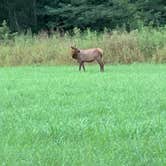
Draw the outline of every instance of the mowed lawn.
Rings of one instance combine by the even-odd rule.
[[[99,73],[99,66],[86,66],[87,72],[78,72],[78,66],[60,66],[24,67],[0,68],[0,165],[9,166],[36,166],[40,165],[45,166],[111,166],[162,166],[166,165],[166,65],[144,64],[135,64],[131,65],[106,65],[104,73]]]

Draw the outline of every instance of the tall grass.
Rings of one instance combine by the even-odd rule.
[[[41,33],[34,36],[30,34],[24,35],[23,34],[15,37],[15,40],[7,44],[0,43],[0,66],[22,65],[41,64],[69,64],[74,63],[70,55],[70,46],[75,45],[80,48],[85,49],[91,47],[101,47],[104,51],[104,59],[105,63],[121,63],[144,62],[153,62],[162,63],[166,62],[166,27],[156,29],[143,27],[141,30],[138,30],[127,32],[113,31],[110,33],[106,31],[99,34],[96,32],[88,30],[83,33],[81,33],[79,29],[75,28],[73,37],[66,32],[62,38],[59,33],[53,33],[50,37],[45,33]]]

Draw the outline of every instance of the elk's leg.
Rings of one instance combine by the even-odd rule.
[[[81,69],[82,63],[80,61],[79,66],[79,71],[81,71]]]
[[[103,59],[97,59],[97,61],[100,66],[100,71],[103,72],[104,72],[104,64],[102,60]]]
[[[81,67],[83,67],[84,72],[85,71],[84,62],[79,62],[79,71],[81,71]]]
[[[84,71],[85,73],[85,67],[83,62],[82,65]]]

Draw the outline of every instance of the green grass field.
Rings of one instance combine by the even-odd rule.
[[[40,67],[20,67],[0,68],[0,165],[9,166],[27,166],[31,165],[35,166],[39,165],[46,166],[104,166],[108,165],[115,166],[162,166],[166,165],[166,65],[144,64],[135,64],[131,65],[106,65],[104,73],[99,73],[99,66],[86,66],[87,72],[78,72],[78,66],[64,66],[50,67],[46,66]]]

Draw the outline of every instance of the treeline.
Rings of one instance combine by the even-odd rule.
[[[75,28],[73,27],[77,27],[83,30],[89,28],[93,30],[101,31],[105,28],[114,29],[118,27],[122,27],[128,30],[135,29],[143,25],[162,26],[166,24],[166,0],[39,0],[41,1],[33,0],[0,0],[0,23],[6,20],[9,26],[12,31],[21,31],[25,30],[30,29],[34,32],[42,30],[58,30],[61,32]]]

